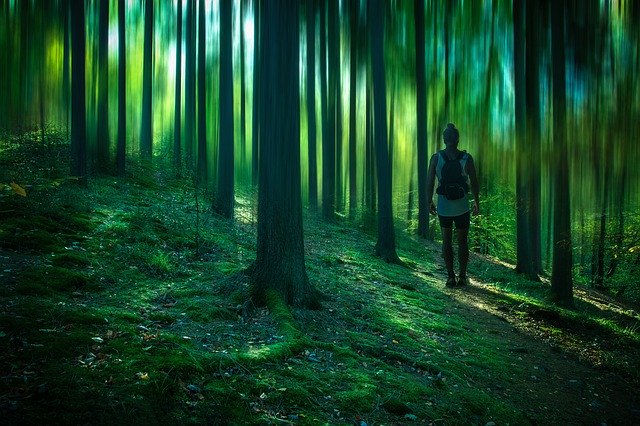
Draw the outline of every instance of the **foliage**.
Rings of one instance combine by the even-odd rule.
[[[398,252],[406,266],[389,265],[372,255],[375,238],[347,221],[326,224],[311,216],[304,217],[308,277],[325,295],[322,310],[289,309],[275,293],[268,293],[266,309],[245,304],[250,285],[244,272],[254,259],[255,223],[239,221],[232,225],[196,203],[193,185],[170,176],[160,167],[147,169],[156,182],[98,177],[86,189],[71,182],[32,189],[25,198],[15,194],[2,198],[2,211],[12,210],[0,224],[3,237],[0,255],[3,286],[0,292],[1,413],[8,423],[47,423],[53,416],[61,423],[108,424],[116,417],[121,423],[348,424],[360,419],[370,424],[469,423],[531,424],[550,420],[571,421],[573,413],[531,411],[532,398],[554,407],[567,405],[548,393],[546,386],[558,382],[557,375],[598,375],[606,367],[617,381],[606,383],[618,399],[638,381],[636,353],[639,346],[637,313],[611,306],[605,308],[585,296],[574,311],[559,310],[545,303],[546,284],[530,283],[489,258],[473,256],[470,267],[474,283],[465,293],[443,290],[438,246],[398,233]],[[530,392],[532,370],[552,341],[560,363],[536,393]],[[14,244],[37,231],[52,241],[44,246]],[[501,218],[488,199],[482,210],[500,227]],[[608,406],[597,413],[607,418],[620,419]],[[548,365],[554,352],[549,351],[543,364]],[[497,320],[486,309],[506,320]]]

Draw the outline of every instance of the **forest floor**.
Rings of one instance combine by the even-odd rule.
[[[398,252],[405,266],[386,264],[374,256],[375,234],[344,220],[330,225],[308,215],[305,219],[306,266],[310,280],[325,296],[320,310],[289,309],[274,298],[265,308],[246,304],[249,282],[244,272],[255,257],[255,211],[252,203],[238,196],[236,219],[232,222],[213,216],[203,195],[188,184],[152,170],[138,169],[125,181],[114,178],[94,178],[85,189],[68,180],[42,180],[27,188],[24,198],[8,186],[0,195],[0,414],[4,424],[64,423],[69,424],[468,424],[640,424],[640,318],[639,309],[588,289],[576,289],[575,309],[560,309],[546,302],[548,284],[525,281],[509,265],[475,254],[470,261],[470,286],[447,290],[438,245],[398,232]]]

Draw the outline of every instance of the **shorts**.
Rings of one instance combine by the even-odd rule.
[[[470,226],[470,212],[468,211],[462,215],[456,216],[444,216],[438,215],[441,228],[452,228],[454,221],[457,229],[468,229]]]

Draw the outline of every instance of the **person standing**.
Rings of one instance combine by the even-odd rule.
[[[459,132],[453,123],[449,123],[443,133],[444,149],[437,152],[431,157],[428,171],[427,184],[427,198],[430,202],[430,213],[438,215],[440,225],[442,233],[442,252],[448,275],[446,287],[465,286],[468,282],[466,274],[469,256],[468,235],[470,224],[470,214],[479,215],[479,184],[473,159],[469,152],[458,150],[459,138]],[[459,274],[457,279],[454,269],[453,229],[455,223],[458,247]],[[437,177],[439,185],[436,190],[438,196],[436,205],[433,201],[435,178]],[[469,189],[473,196],[473,204],[470,209]]]

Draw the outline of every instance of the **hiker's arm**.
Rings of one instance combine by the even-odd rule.
[[[429,204],[429,210],[432,214],[436,214],[436,207],[433,201],[433,197],[435,180],[436,173],[437,159],[437,154],[434,154],[431,158],[429,165],[427,177],[427,201]]]
[[[467,174],[469,175],[471,187],[471,191],[473,195],[474,201],[473,210],[473,214],[475,215],[479,214],[479,184],[476,171],[475,165],[472,157],[470,155],[467,164]]]

